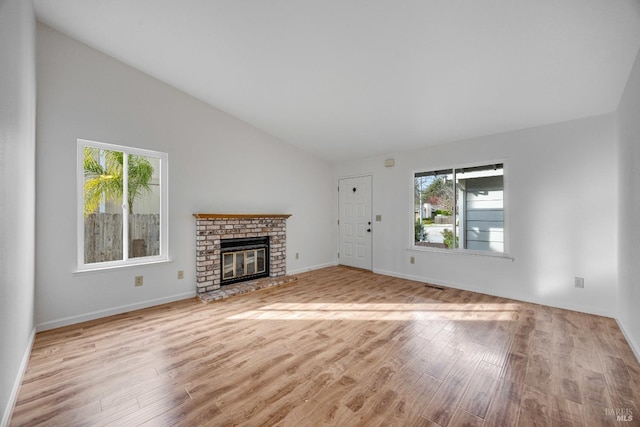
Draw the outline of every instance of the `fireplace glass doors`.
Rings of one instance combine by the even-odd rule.
[[[268,238],[242,239],[236,239],[222,240],[221,245],[222,268],[221,271],[221,284],[223,285],[255,278],[268,276],[269,243],[268,245]]]

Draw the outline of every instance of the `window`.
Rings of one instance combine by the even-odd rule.
[[[468,167],[416,172],[414,176],[414,247],[427,247],[448,250],[465,250],[505,253],[504,200],[504,164],[498,163]]]
[[[88,270],[163,261],[168,259],[167,183],[168,155],[163,153],[78,139],[78,270]]]

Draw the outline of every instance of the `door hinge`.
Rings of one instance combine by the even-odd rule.
[[[337,258],[339,259],[340,258],[340,254],[338,251]]]
[[[337,223],[339,226],[340,224],[339,219],[338,218]]]

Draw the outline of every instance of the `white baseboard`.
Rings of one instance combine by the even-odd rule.
[[[18,395],[28,363],[35,338],[36,328],[34,327],[28,340],[28,344],[25,350],[13,387],[6,406],[1,420],[0,421],[0,427],[4,427],[8,426]]]
[[[383,270],[374,270],[374,273],[432,284],[473,292],[500,297],[525,302],[542,305],[574,311],[606,317],[615,318],[613,314],[609,312],[596,309],[589,307],[581,306],[576,304],[558,303],[529,296],[525,297],[521,295],[498,292],[492,289],[485,289],[480,287],[468,286],[441,280],[432,279],[427,277],[415,276]]]
[[[293,270],[287,271],[287,275],[293,275],[311,271],[338,265],[337,262],[330,262],[328,263],[320,264],[313,266],[300,269]]]
[[[37,324],[36,327],[38,332],[57,328],[83,322],[97,319],[113,315],[124,313],[131,311],[155,306],[190,298],[194,298],[197,292],[193,291],[161,298],[105,309],[58,319]]]
[[[624,326],[623,322],[618,318],[616,318],[616,321],[626,340],[634,354],[639,363],[640,361],[640,348],[632,337],[627,331]]]

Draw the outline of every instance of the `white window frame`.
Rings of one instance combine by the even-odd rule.
[[[169,261],[168,226],[168,157],[167,153],[82,139],[77,139],[77,146],[77,272],[108,269],[165,262]],[[123,221],[123,260],[89,263],[85,263],[84,244],[84,147],[93,147],[106,150],[122,152],[126,155],[132,155],[159,158],[160,216],[160,242],[159,255],[133,258],[128,258],[128,211],[128,206],[126,202],[122,203]],[[126,185],[128,161],[123,163],[123,177]],[[127,201],[127,185],[123,187],[123,201]]]
[[[508,164],[506,159],[495,160],[453,165],[427,167],[411,171],[411,207],[410,211],[411,215],[411,242],[409,248],[412,250],[424,252],[436,252],[446,254],[458,254],[484,256],[491,257],[513,259],[510,254],[509,249],[509,243],[510,235],[509,226],[508,189]],[[415,228],[415,209],[413,193],[416,173],[421,173],[433,171],[452,170],[485,166],[494,164],[503,164],[503,228],[504,248],[503,252],[498,252],[460,248],[445,249],[441,248],[415,245],[414,226]]]

